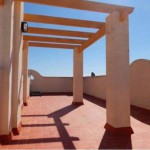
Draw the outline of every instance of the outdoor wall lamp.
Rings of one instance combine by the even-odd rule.
[[[22,22],[21,25],[21,31],[24,32],[28,32],[28,23],[26,22]]]

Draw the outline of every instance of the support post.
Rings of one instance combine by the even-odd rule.
[[[21,104],[23,100],[23,91],[22,86],[23,88],[22,70],[22,55],[23,39],[21,29],[21,23],[23,20],[23,3],[21,2],[14,2],[14,33],[13,56],[13,72],[12,89],[12,129],[14,135],[18,135],[20,131],[21,127]]]
[[[107,92],[106,96],[107,102],[107,123],[105,126],[106,130],[113,134],[118,135],[128,135],[133,133],[133,130],[131,129],[130,118],[130,86],[129,81],[130,77],[129,72],[129,30],[128,19],[128,15],[125,16],[123,20],[120,20],[120,13],[118,12],[114,12],[108,16],[106,22],[106,41],[107,47],[106,45],[107,65]]]
[[[73,73],[74,77],[73,78],[73,104],[78,105],[83,105],[83,52],[79,52],[77,48],[75,49],[74,50],[74,62],[73,71],[74,69]]]
[[[23,102],[24,106],[27,106],[28,104],[29,95],[28,88],[29,84],[28,86],[28,44],[29,46],[28,41],[24,41],[23,46]]]
[[[0,136],[1,142],[2,144],[6,144],[10,142],[12,137],[11,130],[12,125],[11,124],[11,101],[12,81],[12,63],[13,43],[13,25],[14,7],[13,0],[5,0],[5,1],[4,5],[0,6],[0,35],[1,39],[0,40],[0,68],[1,72],[0,81]]]

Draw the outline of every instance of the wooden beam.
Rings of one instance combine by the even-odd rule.
[[[64,43],[78,44],[82,44],[86,41],[88,40],[73,39],[61,38],[46,37],[36,36],[32,36],[24,35],[23,38],[23,40],[33,41],[48,42]]]
[[[63,30],[50,29],[42,28],[29,27],[28,29],[28,33],[37,34],[53,35],[64,36],[78,37],[87,38],[91,37],[94,33],[88,32],[71,31]]]
[[[51,48],[55,48],[68,49],[73,49],[77,46],[76,45],[72,45],[62,44],[56,44],[42,43],[31,42],[30,41],[29,46],[34,47],[40,47]]]
[[[106,31],[105,26],[105,25],[98,31],[88,40],[78,48],[78,51],[81,52],[95,42],[101,38],[105,35],[105,29]]]
[[[131,7],[122,6],[110,4],[102,3],[98,2],[94,2],[82,0],[16,0],[14,1],[18,1],[22,2],[20,1],[26,2],[39,4],[46,5],[61,7],[68,8],[83,10],[98,12],[107,13],[111,13],[115,11],[120,11],[118,12],[127,11],[128,13],[132,13],[133,12],[133,8]]]
[[[0,5],[3,5],[4,4],[4,0],[0,0]]]
[[[31,22],[41,23],[52,24],[60,25],[71,26],[81,27],[94,28],[100,28],[103,24],[104,26],[104,23],[91,21],[83,20],[71,19],[63,18],[48,16],[37,15],[29,14],[24,14],[24,21]]]

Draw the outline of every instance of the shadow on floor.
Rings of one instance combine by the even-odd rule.
[[[22,124],[22,127],[43,127],[56,126],[56,124]],[[69,124],[67,123],[63,123],[64,126],[69,126]]]
[[[131,106],[131,116],[140,121],[146,124],[150,125],[150,110],[147,110],[139,107],[133,106]],[[84,99],[93,103],[101,107],[106,108],[106,102],[105,100],[93,97],[92,96],[84,95]]]
[[[106,131],[104,134],[103,139],[102,139],[100,144],[99,149],[132,149],[132,145],[131,136],[115,136],[111,135]]]
[[[106,108],[106,101],[102,99],[91,96],[84,94],[84,99],[93,103],[101,107]]]
[[[140,121],[148,125],[150,125],[150,110],[148,110],[134,106],[131,106],[131,116]]]
[[[49,118],[53,118],[54,120],[58,131],[61,139],[62,139],[62,142],[64,149],[76,149],[73,143],[74,139],[71,138],[66,129],[61,120],[61,116],[62,117],[74,110],[78,108],[79,107],[81,106],[68,105],[70,106],[67,106],[50,114],[48,116]],[[80,140],[78,137],[78,141]]]
[[[13,140],[11,144],[11,145],[15,145],[19,143],[20,144],[28,144],[43,143],[58,142],[62,142],[64,149],[76,149],[73,143],[73,141],[77,141],[81,140],[77,137],[74,137],[70,136],[65,127],[69,125],[68,123],[63,123],[60,118],[81,106],[69,105],[67,106],[52,113],[47,115],[22,115],[22,117],[43,117],[47,116],[49,118],[53,118],[55,123],[53,124],[23,124],[22,127],[41,127],[52,126],[56,126],[57,129],[59,133],[59,137],[57,138],[46,138],[32,139],[28,139],[28,142],[26,139],[20,140]]]

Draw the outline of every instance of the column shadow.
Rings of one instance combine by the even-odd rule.
[[[62,140],[62,142],[64,149],[76,149],[73,143],[73,138],[72,140],[64,125],[62,121],[61,122],[61,117],[65,116],[65,115],[74,110],[78,108],[79,107],[81,106],[68,105],[70,106],[67,106],[63,108],[48,115],[49,118],[53,118],[55,122],[57,129],[60,135],[60,137]],[[79,137],[78,140],[80,140]]]
[[[103,140],[102,138],[101,142],[99,146],[99,149],[132,149],[132,144],[131,135],[123,136],[116,136],[110,135],[106,130],[103,137]]]

